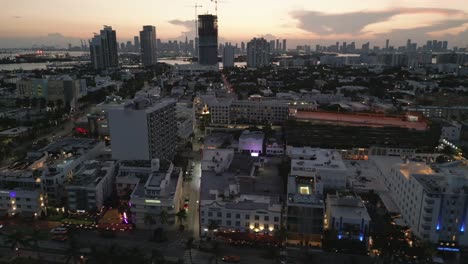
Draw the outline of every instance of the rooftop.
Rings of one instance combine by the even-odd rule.
[[[305,120],[319,122],[330,122],[334,123],[338,122],[346,125],[353,126],[383,127],[396,127],[419,130],[420,131],[424,131],[428,129],[428,124],[421,118],[417,121],[408,121],[407,117],[389,116],[377,114],[359,113],[350,114],[330,112],[314,111],[297,111],[292,114],[296,120]]]
[[[292,168],[309,168],[313,167],[322,170],[326,169],[341,170],[345,170],[346,167],[339,152],[332,150],[325,149],[303,148],[293,148],[290,154],[292,158],[291,163],[292,172],[294,169]]]
[[[327,197],[327,209],[328,207],[332,216],[338,219],[342,218],[345,219],[362,219],[370,221],[371,219],[363,202],[361,198],[356,196],[348,195],[344,196],[336,195],[330,195],[330,193]]]
[[[97,185],[109,172],[111,172],[112,168],[115,164],[115,161],[110,161],[100,162],[96,160],[89,160],[84,162],[81,169],[75,174],[74,174],[73,178],[69,183],[68,187],[93,187]]]
[[[266,164],[261,168],[254,166],[255,159],[248,155],[236,154],[235,155],[229,167],[225,172],[218,174],[211,171],[202,171],[200,199],[205,201],[214,200],[225,203],[226,207],[246,210],[263,208],[267,208],[274,204],[278,204],[283,184],[278,174],[277,166],[280,160],[271,157]]]

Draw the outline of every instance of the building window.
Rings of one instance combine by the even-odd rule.
[[[264,221],[269,221],[269,216],[265,215],[267,216],[264,216]]]
[[[221,212],[217,212],[217,217],[221,217],[220,218],[222,217],[222,213]]]
[[[255,220],[259,220],[259,216],[257,215],[255,215]]]
[[[274,227],[275,230],[278,230],[279,228],[279,226],[275,224]]]
[[[240,225],[240,221],[236,221],[235,224],[235,226],[239,227]]]
[[[268,224],[264,224],[264,229],[269,229],[269,225]]]
[[[231,218],[231,213],[226,213],[226,218]]]
[[[250,219],[250,215],[246,214],[245,217],[246,220],[249,220]]]
[[[236,219],[240,219],[240,214],[236,214]]]
[[[226,220],[226,225],[228,226],[232,226],[230,225],[232,224],[230,220],[228,220],[227,222]]]
[[[259,223],[255,223],[254,226],[255,228],[259,228]]]
[[[212,217],[213,216],[212,212],[208,212],[208,217]]]
[[[279,222],[279,217],[274,217],[274,222]]]
[[[249,228],[250,224],[249,222],[245,222],[245,227]]]

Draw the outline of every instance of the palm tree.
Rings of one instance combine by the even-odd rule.
[[[81,254],[80,255],[80,250],[77,239],[73,237],[69,240],[68,247],[66,250],[66,255],[67,257],[66,262],[67,264],[71,262],[72,263],[74,264],[79,263]]]
[[[219,226],[216,221],[210,220],[208,226],[209,236],[211,237],[213,235],[213,231],[218,229],[219,227]]]
[[[30,102],[31,107],[33,108],[37,108],[39,102],[38,99],[39,98],[33,97]]]
[[[29,240],[32,244],[32,248],[36,251],[38,260],[40,258],[40,254],[38,242],[42,240],[45,240],[45,236],[41,233],[39,229],[35,229],[29,234],[28,238]]]
[[[168,217],[169,217],[167,212],[166,210],[162,210],[159,214],[159,220],[162,226],[166,225],[168,222]]]
[[[20,246],[24,247],[28,247],[29,246],[29,242],[27,238],[23,232],[15,230],[13,233],[9,234],[7,234],[5,240],[4,239],[5,244],[13,250],[16,251],[18,256],[19,256],[19,248]]]
[[[55,102],[56,108],[57,106],[57,110],[61,111],[63,107],[64,103],[65,102],[61,99],[57,99]]]
[[[220,252],[220,246],[218,241],[214,240],[212,242],[212,252],[213,254],[212,259],[214,258],[216,264],[218,264],[218,260]]]
[[[55,104],[54,101],[50,100],[51,101],[47,101],[47,106],[48,108],[53,109],[55,108]]]
[[[45,99],[46,98],[41,97],[39,100],[39,108],[41,113],[42,111],[42,110],[46,108],[47,103]]]
[[[156,224],[156,221],[152,214],[146,213],[143,220],[145,225],[150,227],[150,231],[152,229],[151,227]],[[151,234],[151,239],[153,236],[153,234]]]
[[[191,237],[187,240],[186,245],[186,249],[190,250],[189,251],[190,262],[191,264],[193,263],[192,256],[192,251],[191,251],[193,244],[194,239],[195,238]]]
[[[180,224],[182,225],[182,224],[187,218],[187,213],[185,209],[180,209],[179,212],[176,213],[176,216]]]
[[[166,263],[166,261],[164,257],[161,253],[161,252],[156,249],[153,249],[151,252],[151,260],[150,258],[151,264],[162,264]]]

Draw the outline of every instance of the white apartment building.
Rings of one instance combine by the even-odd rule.
[[[190,108],[182,104],[178,103],[177,104],[176,108],[177,130],[177,134],[180,139],[186,140],[193,134],[194,130],[194,113],[193,108],[190,107]]]
[[[159,172],[158,163],[150,160],[123,160],[118,162],[118,169],[116,172],[116,177],[115,181],[117,194],[119,198],[125,200],[129,200],[131,194],[136,187],[141,181],[146,182],[150,175],[154,172]]]
[[[264,67],[270,65],[270,45],[266,39],[262,38],[254,38],[249,42],[247,44],[247,67],[257,68],[258,67]]]
[[[176,214],[183,204],[182,189],[183,177],[181,168],[174,167],[174,166],[170,161],[154,159],[151,163],[152,172],[148,176],[146,180],[142,179],[138,183],[133,190],[130,196],[130,200],[132,216],[132,220],[138,228],[148,229],[154,227],[148,226],[144,223],[144,218],[147,213],[157,219],[162,211],[166,211],[168,215],[168,225],[174,225],[176,221]],[[158,221],[157,221],[160,226],[162,224]]]
[[[337,190],[346,188],[347,182],[347,170],[340,153],[335,150],[322,149],[306,147],[299,148],[295,147],[289,147],[288,145],[287,152],[291,159],[291,175],[302,176],[313,176],[322,181],[324,189],[335,189]]]
[[[105,147],[105,142],[92,139],[80,138],[66,138],[55,142],[54,142],[40,150],[39,153],[46,153],[46,158],[41,167],[42,174],[41,177],[42,188],[47,193],[49,205],[54,206],[62,207],[65,196],[65,186],[68,181],[72,179],[74,174],[81,164],[85,161],[93,158],[100,154]]]
[[[264,136],[263,132],[257,131],[252,131],[247,130],[243,131],[239,138],[238,150],[239,152],[248,153],[254,153],[257,155],[263,153],[263,146]]]
[[[18,214],[25,217],[38,217],[47,213],[46,207],[48,203],[47,200],[47,194],[42,191],[40,173],[35,173],[35,166],[42,161],[32,163],[28,162],[23,163],[16,166],[10,166],[10,168],[0,171],[0,214],[12,216]]]
[[[175,153],[175,149],[177,138],[177,125],[175,115],[176,102],[172,99],[158,99],[152,95],[147,98],[142,97],[132,100],[123,102],[119,107],[115,107],[108,109],[111,140],[112,158],[120,160],[150,160],[155,158],[168,159],[172,159]]]
[[[74,174],[73,177],[66,187],[68,208],[73,211],[100,210],[106,199],[110,197],[114,188],[115,169],[116,163],[115,161],[106,161],[102,162],[95,160],[87,160],[81,165],[81,169]]]
[[[216,224],[220,230],[230,231],[271,233],[280,228],[281,224],[282,205],[279,195],[281,191],[281,187],[278,181],[278,177],[269,177],[269,174],[260,174],[256,168],[261,165],[253,162],[253,158],[247,155],[234,154],[233,150],[205,150],[202,165],[202,173],[200,197],[200,229],[203,237],[213,230],[209,230],[211,223]],[[267,164],[264,166],[271,166],[273,171],[277,164]]]
[[[327,194],[326,209],[325,228],[331,230],[337,231],[338,235],[338,239],[346,239],[357,240],[363,242],[368,238],[369,227],[371,219],[364,204],[364,203],[360,197],[349,194],[342,194],[338,193],[336,194]]]
[[[391,192],[391,196],[401,212],[401,217],[411,230],[418,238],[442,245],[442,251],[446,248],[457,248],[468,245],[468,237],[465,232],[467,223],[468,203],[467,195],[468,177],[468,170],[458,164],[441,165],[433,168],[423,163],[385,157],[372,157],[372,158],[384,177],[384,183]]]

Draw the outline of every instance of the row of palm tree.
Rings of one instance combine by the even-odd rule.
[[[9,234],[2,234],[4,237],[3,241],[5,246],[10,247],[15,253],[16,251],[17,257],[20,253],[20,248],[29,248],[33,249],[36,253],[38,258],[40,258],[39,241],[46,239],[43,233],[39,229],[35,229],[28,234],[23,232],[20,230],[16,230]]]
[[[158,215],[150,214],[151,213],[146,213],[143,220],[145,225],[149,226],[151,230],[151,227],[157,224],[157,219],[159,219],[159,223],[163,226],[167,224],[168,222],[169,215],[166,210],[162,210]],[[175,215],[179,223],[182,224],[186,221],[187,217],[187,212],[185,209],[181,209]]]
[[[45,109],[47,105],[47,107],[53,109],[61,109],[64,107],[64,103],[63,99],[52,100],[48,100],[48,101],[44,98],[43,97],[39,98],[33,97],[35,98],[24,97],[26,98],[17,98],[15,104],[16,107],[19,108],[23,107],[26,108],[38,108],[41,110]]]

